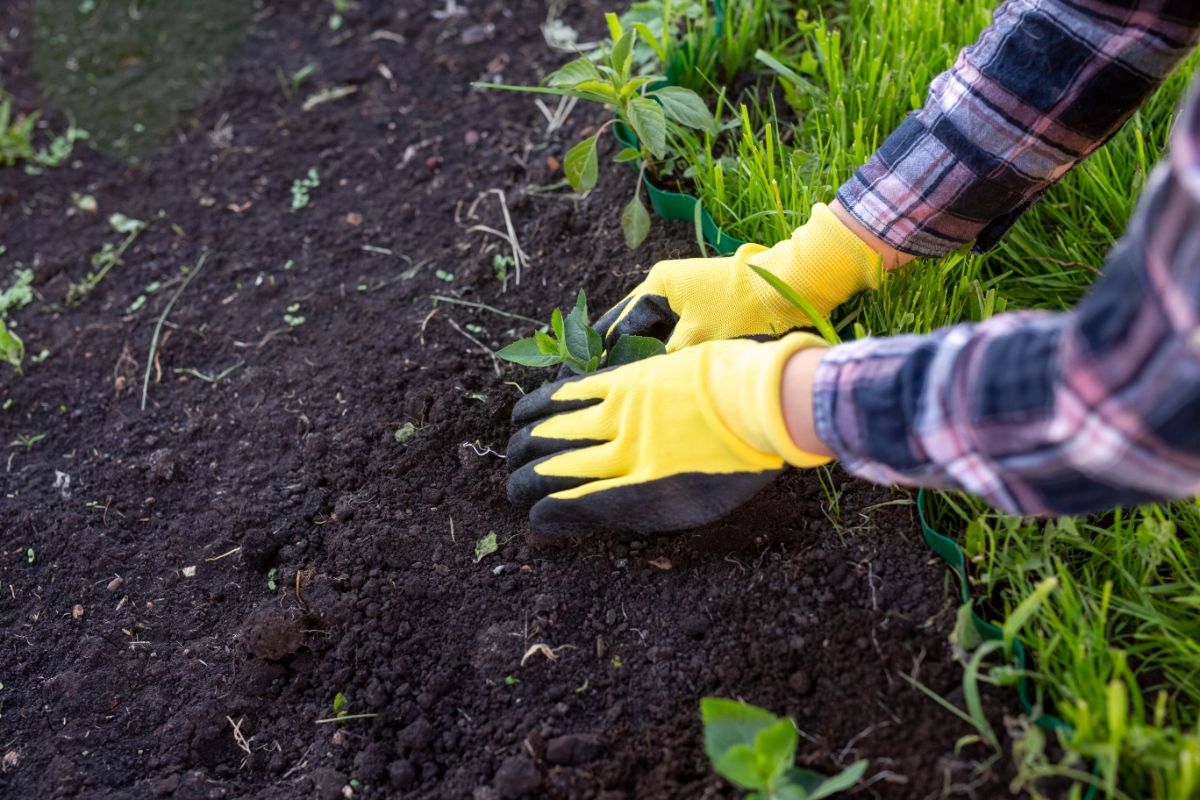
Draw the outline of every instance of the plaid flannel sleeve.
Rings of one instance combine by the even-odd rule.
[[[822,361],[815,378],[814,411],[818,434],[851,472],[875,481],[963,489],[1008,512],[1033,514],[1084,513],[1122,505],[1200,495],[1200,86],[1198,82],[1172,134],[1170,156],[1151,174],[1128,231],[1110,253],[1104,272],[1075,310],[1058,314],[1031,312],[1000,315],[982,323],[950,327],[930,335],[869,339],[833,347]]]
[[[850,214],[894,248],[917,256],[938,257],[973,241],[977,250],[989,250],[1042,193],[1117,131],[1190,51],[1200,35],[1200,3],[1195,0],[1006,0],[975,44],[962,50],[953,67],[932,81],[924,108],[910,115],[838,191],[837,197]]]

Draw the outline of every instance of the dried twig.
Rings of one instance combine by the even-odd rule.
[[[208,253],[203,252],[195,267],[189,274],[168,302],[158,320],[153,333],[146,367],[141,400],[141,410],[145,410],[151,371],[156,359],[158,343],[162,328],[169,313],[181,294],[195,277],[199,274],[206,262]]]
[[[488,195],[495,194],[499,199],[507,234],[485,225],[476,225],[468,228],[468,232],[479,231],[491,234],[508,241],[511,248],[515,269],[515,282],[519,287],[521,280],[521,273],[522,267],[528,268],[529,260],[519,243],[512,220],[507,207],[506,196],[502,189],[494,188],[481,193],[472,203],[467,212],[468,219],[475,219],[475,210],[479,203]]]
[[[447,320],[452,327],[486,353],[492,360],[495,373],[499,378],[502,374],[499,359],[492,350],[475,337],[463,329],[452,319],[447,318]]]

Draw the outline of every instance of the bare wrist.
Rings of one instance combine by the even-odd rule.
[[[813,411],[813,388],[816,371],[826,351],[823,347],[798,351],[792,356],[784,367],[781,384],[781,399],[785,424],[794,443],[802,451],[819,457],[833,457],[833,453],[817,436]]]
[[[916,258],[892,247],[888,243],[878,237],[855,218],[843,207],[839,200],[835,200],[828,206],[833,214],[853,233],[881,256],[883,269],[890,270],[903,266]]]

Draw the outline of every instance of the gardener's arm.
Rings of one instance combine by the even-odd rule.
[[[832,452],[849,471],[877,482],[960,488],[1010,512],[1042,514],[1090,512],[1124,504],[1200,495],[1200,87],[1198,83],[1173,134],[1170,159],[1153,172],[1127,233],[1110,254],[1104,275],[1072,313],[1007,313],[980,324],[953,326],[930,335],[870,339],[792,356],[783,374],[785,418],[796,445],[816,456]]]
[[[953,67],[933,80],[924,108],[908,117],[839,190],[836,198],[846,214],[891,248],[916,256],[942,256],[973,240],[977,250],[988,250],[1044,191],[1115,133],[1191,50],[1200,37],[1200,3],[1165,0],[1007,0],[974,46],[963,49]]]

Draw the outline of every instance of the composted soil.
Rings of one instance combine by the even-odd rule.
[[[38,299],[15,316],[29,353],[48,356],[0,378],[4,466],[0,518],[0,794],[6,797],[714,798],[739,796],[706,763],[698,707],[707,694],[739,698],[794,717],[801,732],[800,763],[827,772],[869,758],[865,797],[1007,797],[1006,778],[981,767],[988,750],[954,743],[972,730],[910,685],[905,674],[961,706],[961,670],[947,642],[956,607],[943,566],[922,546],[909,497],[834,476],[839,494],[826,494],[816,472],[791,471],[720,525],[641,540],[592,538],[553,547],[532,538],[524,515],[504,500],[511,405],[547,376],[495,362],[487,352],[529,332],[530,324],[479,308],[431,301],[438,294],[544,320],[584,287],[596,312],[619,300],[657,260],[696,254],[691,225],[656,221],[647,245],[627,251],[617,221],[636,177],[626,168],[604,168],[599,188],[581,199],[559,185],[564,151],[604,118],[581,106],[553,133],[529,96],[471,89],[477,79],[532,83],[565,59],[542,41],[547,7],[531,0],[466,2],[465,15],[434,16],[446,3],[399,0],[353,5],[337,31],[328,26],[329,2],[265,2],[203,97],[158,149],[133,165],[80,142],[67,165],[34,176],[17,167],[0,171],[0,266],[33,268]],[[53,128],[67,124],[34,69],[31,0],[0,7],[0,80],[22,110],[44,108]],[[88,273],[90,255],[117,238],[106,220],[118,211],[149,225],[97,290],[77,308],[64,305],[67,287]],[[509,244],[476,225],[506,230],[501,197],[530,265],[501,283],[494,266]],[[599,4],[570,4],[563,17],[587,39],[603,32]],[[293,210],[291,185],[314,168],[321,179],[306,207]],[[290,101],[277,80],[312,61],[319,69]],[[1007,692],[988,695],[994,723],[1017,710]],[[204,267],[177,296],[150,356],[156,323],[205,252]],[[499,550],[476,560],[474,543],[492,532]],[[346,95],[304,109],[308,96],[335,87]]]

